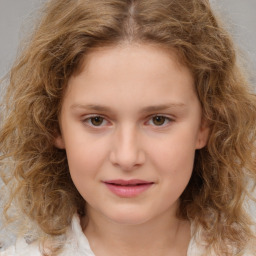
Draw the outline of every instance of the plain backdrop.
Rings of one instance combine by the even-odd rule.
[[[2,77],[10,68],[14,60],[17,53],[20,40],[22,40],[33,26],[33,21],[36,15],[35,12],[46,0],[0,0],[0,77]],[[256,13],[256,0],[210,0],[219,13],[223,18],[228,29],[232,34],[236,42],[242,50],[244,55],[247,57],[252,68],[252,73],[256,73]]]

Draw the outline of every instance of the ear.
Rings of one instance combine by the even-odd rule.
[[[205,118],[202,118],[201,124],[200,127],[197,138],[196,149],[201,149],[206,146],[208,141],[210,130],[209,124]]]
[[[65,149],[65,143],[63,138],[62,135],[59,134],[55,137],[54,142],[55,147],[59,148],[60,149]]]

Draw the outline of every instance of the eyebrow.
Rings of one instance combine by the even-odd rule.
[[[170,109],[181,109],[185,108],[186,105],[183,103],[171,103],[169,104],[164,104],[149,106],[142,108],[141,112],[144,113],[152,112],[156,112]]]
[[[187,106],[183,103],[172,103],[168,104],[164,104],[148,106],[141,109],[140,112],[142,113],[157,112],[170,109],[182,109],[186,107]],[[103,105],[98,105],[90,104],[86,105],[80,104],[73,104],[71,107],[71,109],[83,109],[92,111],[107,112],[114,112],[111,108]]]

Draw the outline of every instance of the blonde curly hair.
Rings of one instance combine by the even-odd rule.
[[[71,75],[78,70],[87,53],[98,47],[127,42],[151,43],[170,49],[175,49],[180,59],[191,71],[194,77],[197,94],[202,106],[204,117],[208,120],[211,130],[207,146],[196,152],[193,174],[189,183],[182,195],[178,216],[183,219],[193,220],[195,224],[203,227],[206,241],[210,247],[222,255],[229,255],[227,244],[231,244],[238,255],[242,255],[242,251],[247,241],[254,239],[250,227],[252,223],[243,206],[244,199],[250,195],[248,179],[254,187],[256,179],[255,143],[256,139],[256,97],[238,65],[234,46],[230,37],[212,11],[209,2],[205,0],[52,0],[47,2],[42,12],[42,16],[31,38],[30,42],[22,52],[10,72],[9,82],[2,107],[2,113],[0,137],[0,158],[2,178],[10,188],[9,199],[5,206],[6,213],[13,200],[17,203],[24,214],[39,227],[42,233],[53,239],[64,234],[75,211],[84,216],[84,201],[71,180],[65,151],[54,147],[54,139],[59,132],[58,118],[67,83]]]

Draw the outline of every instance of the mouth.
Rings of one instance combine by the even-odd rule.
[[[147,190],[152,186],[154,185],[154,182],[145,181],[143,180],[134,179],[130,180],[108,180],[103,182],[111,192],[120,197],[125,197],[127,198],[131,197],[135,197],[139,195]]]

